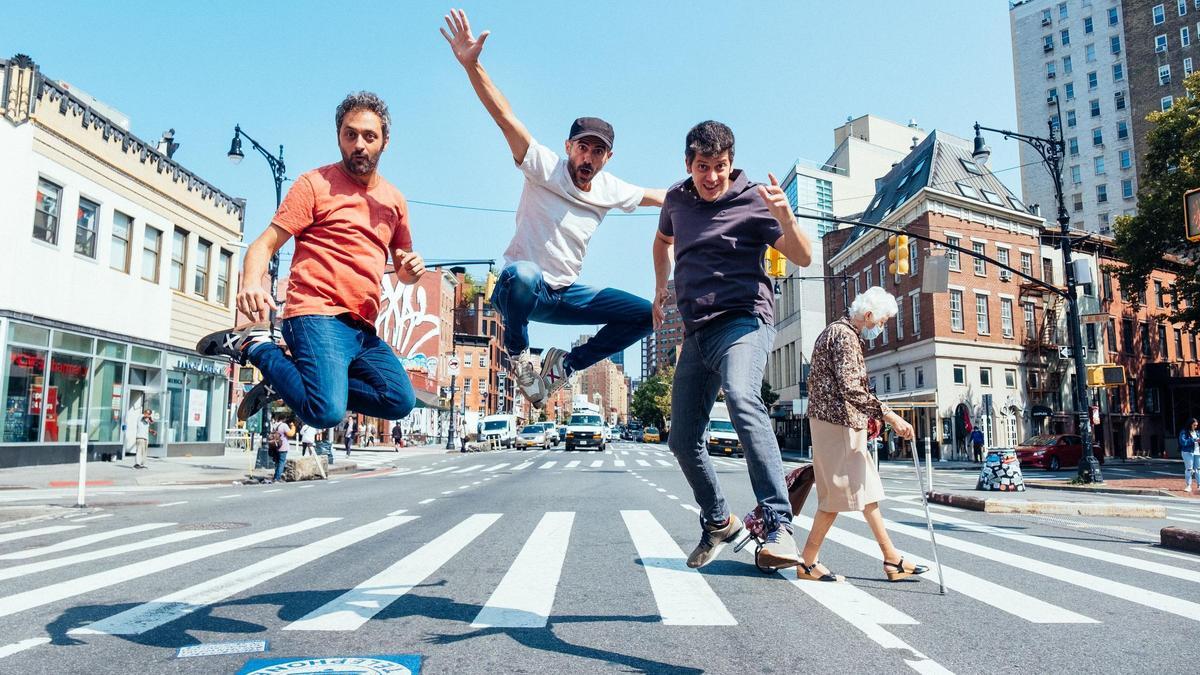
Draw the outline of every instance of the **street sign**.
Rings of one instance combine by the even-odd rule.
[[[458,375],[459,371],[459,360],[457,356],[450,356],[447,361],[447,369],[448,373],[452,376]]]
[[[1058,346],[1059,354],[1059,358],[1063,360],[1068,360],[1073,358],[1072,352],[1070,346]],[[1081,347],[1083,358],[1087,358],[1087,347]]]

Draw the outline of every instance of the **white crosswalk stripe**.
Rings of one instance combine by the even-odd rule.
[[[580,460],[572,460],[567,463],[564,467],[564,469],[574,469],[580,465]]]
[[[249,588],[353,544],[413,520],[416,516],[388,516],[381,519],[265,559],[251,565],[138,606],[86,626],[68,631],[73,634],[137,635],[185,616],[205,606],[213,604]]]
[[[648,461],[641,459],[637,459],[636,462],[639,466],[646,467],[650,467],[651,465]]]
[[[472,627],[545,627],[550,615],[566,554],[575,513],[565,512],[550,512],[545,514],[492,595],[472,623]]]
[[[12,541],[57,533],[87,527],[82,525],[60,525],[58,526],[50,526],[23,531],[0,534],[0,543]]]
[[[548,469],[556,465],[557,461],[552,460],[546,462],[538,467],[538,469]]]
[[[419,584],[498,520],[501,514],[475,514],[420,548],[351,590],[285,627],[284,630],[348,631],[355,630]]]
[[[511,471],[517,471],[527,469],[535,463],[534,461],[525,461],[513,467]]]
[[[686,556],[669,534],[649,511],[622,511],[621,513],[647,576],[663,622],[668,625],[737,625],[736,621],[699,572],[686,566]]]
[[[506,467],[510,466],[510,463],[500,463],[483,469],[483,472],[488,473],[498,471]]]
[[[469,473],[482,468],[486,466],[485,464],[477,464],[452,471],[451,473],[456,474],[460,474]]]
[[[148,523],[79,537],[55,544],[0,555],[0,560],[13,560],[33,558],[91,545],[105,540],[171,526],[176,523]]]
[[[68,566],[80,563],[112,557],[128,553],[189,540],[208,535],[215,534],[217,530],[192,530],[170,533],[149,539],[49,560],[28,563],[0,569],[0,581]]]

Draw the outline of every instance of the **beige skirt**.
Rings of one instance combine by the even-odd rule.
[[[829,512],[862,511],[865,506],[883,499],[885,495],[873,458],[868,451],[866,430],[856,430],[810,418],[814,471],[819,510]]]

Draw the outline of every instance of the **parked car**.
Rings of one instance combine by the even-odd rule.
[[[538,423],[545,431],[547,439],[551,447],[555,446],[561,441],[557,426],[554,422],[547,421]]]
[[[1047,434],[1034,436],[1027,439],[1016,448],[1018,459],[1023,467],[1035,467],[1056,471],[1064,467],[1077,466],[1081,458],[1083,449],[1081,436],[1071,434]],[[1104,461],[1104,453],[1098,444],[1093,444],[1093,454],[1102,465]]]
[[[657,443],[661,442],[661,437],[659,431],[656,427],[646,427],[642,434],[641,442],[646,443]]]
[[[540,424],[531,424],[522,428],[515,442],[515,448],[520,449],[532,447],[540,447],[547,450],[551,445],[546,428]]]

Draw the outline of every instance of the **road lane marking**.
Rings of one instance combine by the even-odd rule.
[[[451,473],[458,474],[468,473],[487,466],[484,464],[477,464],[452,471]]]
[[[238,498],[242,496],[241,494],[230,494],[232,495],[227,495],[218,497],[218,499],[225,499]]]
[[[525,461],[515,466],[510,470],[514,471],[523,470],[528,468],[535,463],[532,461]]]
[[[78,525],[59,525],[39,528],[25,531],[6,534],[0,534],[0,543],[50,534],[84,528],[86,526]]]
[[[656,460],[655,460],[658,464],[662,466],[667,467],[674,466],[669,462],[664,460],[658,459]]]
[[[186,501],[174,501],[176,502],[171,502],[157,505],[159,508],[171,506],[184,504],[189,503]]]
[[[68,631],[69,634],[138,635],[181,618],[191,613],[276,577],[351,545],[416,519],[416,516],[390,516],[276,555],[229,573],[145,603],[85,626]]]
[[[648,467],[652,466],[651,465],[648,461],[641,459],[637,459],[636,461],[639,466]]]
[[[424,505],[433,502],[437,498],[429,498],[419,502],[420,505]]]
[[[483,472],[490,472],[497,471],[505,467],[509,467],[510,463],[500,463],[487,468],[483,469]]]
[[[148,523],[79,537],[51,545],[23,550],[6,554],[0,556],[0,560],[17,560],[43,556],[90,545],[95,543],[122,536],[171,526],[177,523]]]
[[[82,518],[76,518],[71,522],[82,522],[113,517],[116,514],[110,513],[106,513],[104,514],[95,515]]]
[[[602,461],[604,460],[594,460],[590,465],[591,468],[598,468],[602,466],[604,462]]]
[[[614,462],[614,466],[619,468],[621,467],[625,467],[626,465],[625,461],[624,461],[620,459],[615,459]]]
[[[428,472],[424,475],[432,475],[456,470],[454,466],[450,466],[448,467],[444,467],[440,469],[436,469]]]
[[[542,628],[546,626],[552,608],[566,555],[575,514],[571,512],[547,512],[536,527],[499,584],[471,625],[477,628],[498,627],[509,628],[522,627]]]
[[[32,638],[2,646],[0,646],[0,658],[4,658],[41,645],[51,642],[51,638],[47,637],[41,637],[37,638]]]
[[[502,514],[475,514],[361,584],[283,628],[283,630],[347,631],[355,630],[421,583],[497,521]]]
[[[563,469],[572,469],[577,467],[581,464],[580,460],[572,460],[565,465]]]
[[[667,625],[695,625],[699,626],[738,625],[735,620],[698,570],[687,567],[684,552],[648,510],[623,510],[621,513],[645,571],[663,623]]]
[[[557,461],[548,461],[538,467],[538,469],[548,469],[552,467],[557,464]]]

